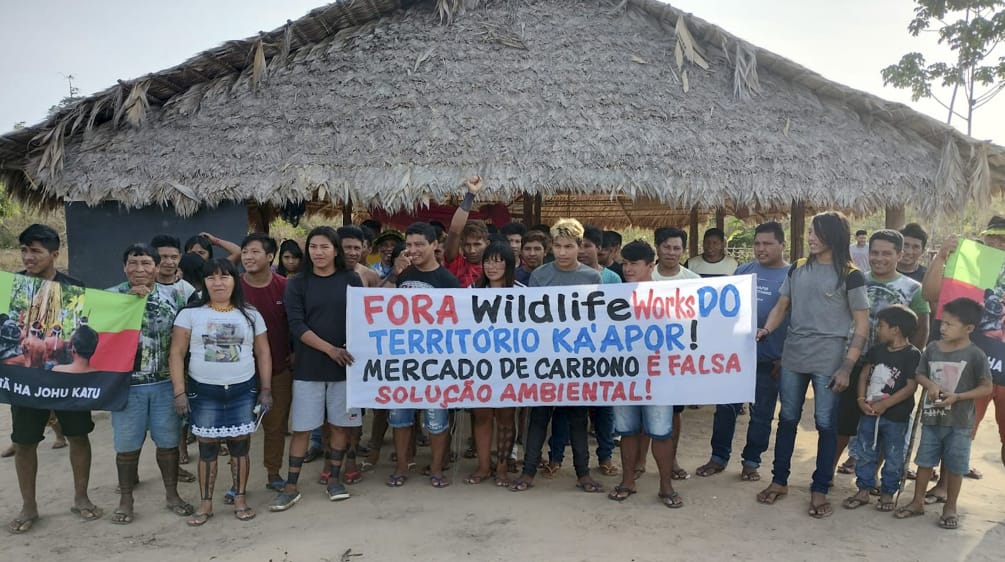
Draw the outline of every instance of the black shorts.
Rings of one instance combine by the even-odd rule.
[[[857,388],[863,365],[861,362],[855,365],[851,372],[850,380],[848,388],[840,394],[837,416],[837,435],[850,437],[856,435],[859,423],[862,413],[859,407],[857,397]]]
[[[12,428],[11,441],[19,445],[35,445],[44,439],[44,430],[50,419],[50,410],[45,410],[11,405]],[[53,411],[65,436],[69,437],[86,436],[95,428],[90,411]]]

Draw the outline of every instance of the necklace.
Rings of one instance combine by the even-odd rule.
[[[216,305],[212,303],[208,303],[208,306],[213,310],[219,312],[228,312],[233,310],[236,308],[232,304],[228,303],[225,305]]]

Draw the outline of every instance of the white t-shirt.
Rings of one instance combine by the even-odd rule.
[[[184,296],[184,301],[186,304],[196,291],[192,285],[183,279],[179,279],[179,280],[169,284],[159,282],[155,283],[158,290],[165,299],[172,299],[171,293],[175,291],[179,292]]]
[[[256,371],[253,349],[254,336],[266,333],[266,324],[260,313],[251,306],[246,310],[255,323],[253,327],[239,310],[220,312],[204,307],[182,309],[175,320],[174,325],[191,331],[189,349],[191,356],[189,362],[189,374],[196,381],[205,384],[224,385],[242,383],[254,376]]]
[[[703,277],[727,276],[733,275],[739,264],[735,259],[727,255],[723,257],[720,261],[712,263],[706,261],[700,254],[689,259],[687,263],[688,268],[693,272],[698,274]]]
[[[669,276],[660,275],[658,268],[654,268],[652,275],[652,281],[659,281],[683,280],[690,279],[701,279],[700,275],[680,265],[680,269],[677,274]]]
[[[849,248],[850,256],[856,267],[862,271],[865,272],[870,270],[869,257],[869,247],[868,245],[860,247],[856,244],[851,244]]]

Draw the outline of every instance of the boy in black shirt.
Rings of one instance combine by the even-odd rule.
[[[858,382],[857,403],[863,414],[858,425],[858,438],[854,444],[858,493],[843,501],[844,508],[853,509],[869,503],[870,491],[875,488],[877,466],[880,458],[885,459],[882,470],[881,496],[876,510],[890,512],[895,508],[894,496],[899,488],[905,460],[905,438],[914,404],[914,395],[917,385],[915,376],[922,353],[909,342],[917,329],[918,321],[916,314],[904,305],[893,305],[877,312],[876,343],[867,353],[864,359],[865,364]]]

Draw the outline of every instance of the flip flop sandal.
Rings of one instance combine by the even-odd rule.
[[[534,483],[530,482],[519,478],[512,482],[509,488],[510,491],[517,492],[522,492],[534,487]]]
[[[477,452],[474,448],[470,447],[464,451],[463,456],[466,459],[473,459],[477,457]]]
[[[104,513],[102,509],[98,507],[84,508],[80,508],[75,506],[70,508],[70,512],[78,516],[85,521],[93,521],[101,518]]]
[[[166,508],[171,511],[175,514],[179,516],[191,516],[195,512],[195,508],[191,503],[183,502],[179,504],[167,505]]]
[[[632,495],[638,492],[634,489],[618,485],[608,494],[608,498],[614,501],[621,502],[627,499]]]
[[[191,483],[197,481],[197,477],[191,472],[179,467],[178,472],[177,478],[179,482],[187,483]]]
[[[55,450],[58,449],[62,449],[67,447],[68,443],[65,441],[57,441],[52,444],[51,448]]]
[[[591,481],[585,482],[577,482],[576,488],[581,490],[587,493],[598,493],[603,491],[603,487],[598,483]]]
[[[940,528],[953,530],[959,528],[959,519],[957,515],[949,515],[940,517],[938,524]]]
[[[646,473],[646,469],[644,467],[640,468],[635,468],[634,470],[634,474],[633,476],[634,480],[638,480],[642,475]]]
[[[437,488],[444,488],[449,486],[450,484],[449,480],[443,476],[437,476],[433,475],[429,477],[432,487]]]
[[[241,521],[249,521],[255,518],[257,514],[253,508],[249,507],[243,507],[245,508],[235,509],[234,512],[235,518]]]
[[[495,479],[495,483],[496,487],[505,488],[509,488],[512,483],[511,481],[504,477],[497,476]]]
[[[133,513],[127,513],[119,510],[115,510],[112,515],[110,519],[111,523],[119,525],[126,525],[132,523],[134,519]]]
[[[930,493],[926,493],[924,500],[925,505],[930,505],[942,503],[947,503],[947,497],[936,494]]]
[[[431,469],[431,465],[425,465],[421,472],[422,476],[431,476],[432,472]],[[442,467],[442,471],[448,471],[450,468],[450,463],[446,463]],[[415,463],[410,463],[409,466],[410,469],[415,466]]]
[[[876,510],[882,512],[893,512],[896,508],[896,502],[878,502],[876,506]]]
[[[922,516],[926,513],[923,511],[919,511],[913,510],[910,506],[906,506],[896,510],[894,513],[894,517],[898,519],[906,519]]]
[[[0,458],[9,458],[15,456],[15,449],[13,445],[5,449],[0,453]],[[22,521],[15,519],[12,523],[15,521]],[[26,521],[28,520],[23,520]]]
[[[226,505],[233,505],[237,494],[235,489],[231,489],[226,492],[222,501]]]
[[[855,462],[851,457],[837,468],[837,472],[843,474],[855,474]]]
[[[833,513],[833,509],[829,502],[826,502],[816,505],[811,504],[808,513],[812,518],[821,519],[831,516]]]
[[[560,471],[562,467],[562,463],[548,463],[541,467],[542,477],[549,479],[552,479],[556,477]]]
[[[965,477],[977,480],[983,479],[983,474],[975,468],[971,468],[965,476]],[[956,528],[955,526],[951,528]],[[948,528],[950,527],[945,527]]]
[[[12,534],[24,534],[31,530],[34,524],[38,521],[39,517],[35,516],[24,519],[20,519],[16,518],[10,521],[6,529]]]
[[[196,527],[204,525],[210,519],[214,516],[214,513],[205,513],[200,512],[193,514],[191,518],[186,522],[188,526],[192,527]]]
[[[674,469],[671,473],[671,480],[687,480],[692,476],[684,469],[680,468],[678,469]]]
[[[362,471],[358,469],[357,470],[351,471],[344,473],[344,483],[350,485],[355,484],[361,481],[363,477]]]
[[[869,490],[869,492],[870,496],[879,497],[882,493],[880,488],[876,487],[875,487]]]
[[[361,472],[368,472],[373,470],[376,464],[366,460],[364,460],[359,463],[359,467]]]
[[[708,477],[723,472],[727,466],[714,462],[710,461],[707,463],[697,468],[695,473],[701,477]]]
[[[483,475],[475,473],[468,476],[464,479],[464,484],[475,485],[480,484],[486,480],[491,477],[491,474]]]
[[[772,505],[782,498],[787,495],[787,492],[772,490],[766,490],[757,494],[757,501],[762,504],[768,505]]]
[[[757,469],[749,470],[749,471],[745,469],[740,476],[741,481],[748,481],[752,482],[756,481],[760,481],[761,477]]]
[[[599,468],[601,472],[604,476],[616,476],[620,474],[620,470],[614,465],[612,461],[608,460],[599,464]]]
[[[682,508],[684,504],[683,503],[678,492],[675,492],[668,494],[659,493],[658,496],[662,502],[664,506],[668,508],[675,509]]]
[[[395,474],[391,474],[386,481],[386,485],[390,487],[400,487],[404,485],[407,479],[406,475]]]
[[[853,510],[870,503],[868,500],[863,500],[855,496],[852,496],[845,499],[842,503],[842,507],[847,508],[845,509]]]

